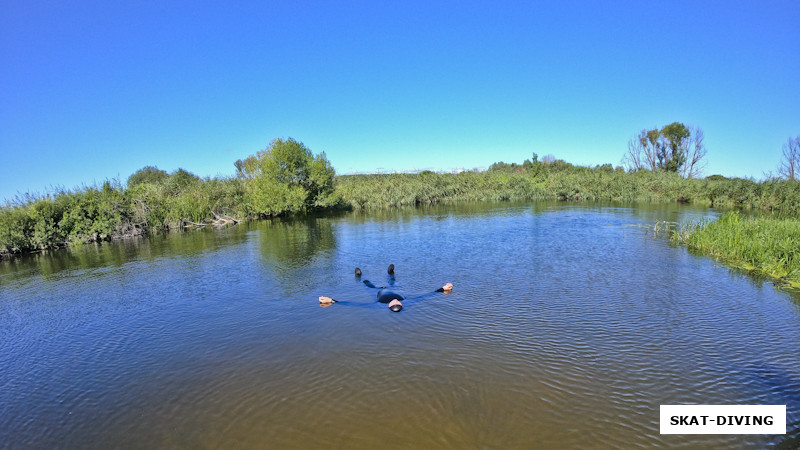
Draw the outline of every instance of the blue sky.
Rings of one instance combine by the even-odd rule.
[[[202,176],[233,175],[233,162],[266,147],[274,137],[294,137],[316,153],[324,151],[338,173],[431,169],[486,168],[495,161],[521,162],[535,152],[583,165],[619,164],[630,138],[640,130],[678,121],[704,129],[708,151],[706,174],[761,177],[779,166],[782,143],[800,133],[800,7],[799,1],[640,2],[606,1],[439,2],[435,1],[141,2],[0,0],[0,199],[24,192],[44,192],[52,186],[76,187],[128,176],[147,164],[171,171],[180,167]]]

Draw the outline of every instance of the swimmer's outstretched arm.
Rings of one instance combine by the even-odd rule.
[[[330,297],[326,296],[319,296],[320,307],[328,307],[336,303],[348,306],[367,307],[373,306],[372,303],[355,302],[351,301],[335,300]]]
[[[440,288],[428,293],[413,297],[408,298],[404,301],[418,301],[432,296],[438,293],[443,293],[448,294],[452,292],[453,288],[453,284],[448,282]]]

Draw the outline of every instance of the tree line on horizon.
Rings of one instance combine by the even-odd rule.
[[[621,161],[624,166],[619,165],[615,167],[610,164],[594,166],[606,170],[634,172],[643,171],[676,173],[687,179],[699,178],[707,165],[707,151],[704,132],[700,127],[686,125],[678,121],[660,128],[644,129],[628,141],[628,148]],[[778,176],[790,181],[800,181],[800,135],[794,138],[789,138],[782,148],[782,155],[778,170]],[[497,162],[491,165],[488,170],[503,170],[520,171],[531,170],[539,164],[561,166],[569,164],[549,153],[539,160],[537,154],[533,152],[533,158],[524,160],[521,164],[513,163]],[[717,179],[726,177],[716,174],[709,176]],[[774,178],[772,174],[764,174],[767,179]]]
[[[417,174],[349,175],[338,176],[323,152],[316,155],[301,142],[291,139],[275,139],[264,150],[234,162],[236,176],[221,178],[201,178],[183,169],[169,173],[154,166],[146,166],[132,174],[124,185],[118,181],[107,181],[102,185],[70,191],[63,189],[45,196],[29,196],[15,203],[0,206],[0,253],[8,254],[86,242],[94,242],[175,229],[195,228],[252,218],[261,218],[326,209],[362,209],[420,205],[446,201],[530,199],[639,201],[661,202],[672,201],[777,211],[795,215],[800,214],[800,189],[795,170],[800,167],[800,135],[784,147],[785,162],[780,169],[786,181],[769,179],[759,183],[749,179],[730,179],[717,175],[702,179],[697,177],[705,154],[702,130],[675,122],[659,129],[644,130],[629,142],[627,157],[628,168],[606,164],[593,167],[576,166],[547,154],[540,160],[536,154],[521,164],[497,162],[486,171],[443,174],[428,171]]]

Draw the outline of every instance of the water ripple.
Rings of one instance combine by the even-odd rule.
[[[253,226],[217,240],[197,234],[188,245],[176,237],[148,244],[147,252],[100,266],[64,267],[43,275],[42,269],[26,269],[25,275],[4,273],[0,301],[0,440],[13,448],[69,447],[404,448],[549,448],[686,446],[707,448],[760,447],[800,437],[799,310],[790,296],[656,239],[632,224],[650,223],[662,215],[675,219],[675,211],[644,211],[631,208],[550,204],[435,210],[425,213],[377,219],[350,217]],[[659,435],[659,404],[789,404],[787,437]],[[371,279],[389,283],[384,267],[391,261],[398,267],[395,287],[406,294],[426,293],[448,280],[456,284],[454,292],[408,302],[402,314],[390,314],[351,273],[359,265]],[[327,294],[350,302],[321,309],[314,298]]]

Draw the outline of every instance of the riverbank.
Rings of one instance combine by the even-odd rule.
[[[703,179],[686,179],[674,173],[645,171],[629,172],[607,165],[592,168],[572,165],[558,160],[550,163],[537,162],[525,165],[497,165],[485,172],[397,174],[349,175],[334,177],[330,192],[309,201],[296,203],[285,202],[283,207],[265,207],[268,191],[258,189],[259,178],[240,177],[203,179],[180,170],[157,181],[143,182],[127,187],[118,182],[106,182],[100,187],[89,187],[72,191],[62,190],[42,196],[26,196],[0,207],[0,254],[7,256],[20,253],[167,231],[188,229],[244,220],[315,211],[388,208],[450,202],[521,200],[605,201],[668,203],[678,202],[698,205],[761,210],[792,217],[800,216],[800,183],[781,180],[755,181],[714,176]]]
[[[26,196],[0,207],[0,256],[6,257],[25,252],[52,249],[69,245],[115,240],[173,230],[193,229],[206,226],[237,222],[246,217],[243,180],[234,179],[203,179],[193,178],[184,180],[174,177],[158,183],[145,183],[126,188],[118,182],[107,181],[100,187],[88,187],[72,191],[62,190],[42,196]]]
[[[737,212],[729,212],[712,222],[706,221],[685,226],[673,233],[673,241],[684,244],[689,248],[718,259],[729,265],[768,276],[800,289],[800,219],[794,218],[753,217],[744,218]]]
[[[416,174],[353,175],[336,177],[335,190],[339,202],[350,208],[361,209],[396,207],[452,201],[519,200],[555,199],[569,201],[609,201],[666,203],[679,202],[711,207],[740,208],[776,212],[788,215],[800,215],[800,183],[781,180],[769,180],[761,182],[745,179],[714,176],[703,179],[686,179],[675,173],[642,171],[626,172],[621,168],[613,169],[609,164],[593,168],[571,165],[560,160],[550,164],[536,163],[527,168],[520,166],[482,172],[464,172],[456,174],[439,174],[431,172]]]

